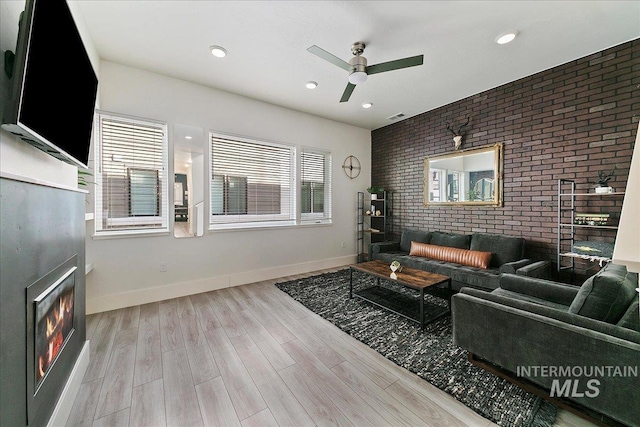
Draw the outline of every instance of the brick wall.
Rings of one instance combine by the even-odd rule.
[[[527,239],[527,257],[556,260],[557,182],[559,178],[575,179],[578,191],[592,192],[600,170],[616,170],[610,185],[621,192],[626,186],[634,142],[640,116],[640,39],[632,41],[472,96],[391,125],[372,131],[372,183],[394,191],[394,206],[395,230],[413,228],[463,233],[484,232],[520,236]],[[504,207],[426,207],[423,203],[424,157],[453,152],[452,134],[446,128],[445,121],[463,122],[467,114],[471,117],[461,149],[504,143]],[[619,212],[623,197],[599,198],[589,197],[587,201],[581,201],[578,210],[584,212]],[[589,230],[590,239],[613,242],[615,232]]]

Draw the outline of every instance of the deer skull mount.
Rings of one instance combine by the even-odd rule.
[[[462,132],[464,127],[467,126],[470,121],[470,117],[468,115],[465,123],[459,126],[458,125],[457,131],[453,129],[455,128],[454,127],[452,123],[446,122],[447,126],[446,129],[450,131],[454,134],[454,136],[453,140],[455,145],[453,149],[458,150],[462,144],[463,134]]]

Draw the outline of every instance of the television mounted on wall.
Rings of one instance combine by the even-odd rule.
[[[87,168],[98,84],[98,80],[66,0],[27,0],[21,15],[13,67],[4,67],[10,83],[9,93],[2,120],[2,128],[18,136],[23,140],[58,159],[83,168]],[[5,58],[12,55],[5,53]]]

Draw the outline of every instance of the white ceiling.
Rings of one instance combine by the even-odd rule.
[[[640,37],[640,1],[281,1],[129,1],[83,0],[78,2],[98,52],[103,59],[190,81],[289,108],[369,129],[374,129],[393,123],[386,118],[400,112],[410,117],[480,92],[633,39]],[[367,82],[357,86],[349,103],[338,103],[349,77],[347,72],[309,53],[306,49],[314,44],[347,61],[351,58],[350,45],[360,39],[367,45],[364,55],[371,65],[396,59],[424,54],[424,65],[370,76]],[[497,45],[494,40],[498,34],[511,29],[517,29],[521,34],[509,45]],[[213,43],[225,47],[229,53],[225,59],[213,58],[208,49]],[[304,88],[308,79],[320,83],[315,91]],[[366,110],[360,106],[365,101],[373,102],[373,108]]]

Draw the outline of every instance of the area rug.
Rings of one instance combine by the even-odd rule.
[[[447,316],[429,325],[422,331],[418,325],[399,316],[356,298],[349,299],[349,269],[276,284],[277,287],[311,310],[400,366],[416,374],[438,388],[446,392],[479,414],[501,426],[510,427],[551,427],[555,421],[556,407],[536,396],[527,392],[503,379],[472,365],[468,360],[466,351],[452,344],[451,316]],[[371,277],[354,271],[354,289],[369,287],[372,283]],[[391,281],[381,280],[382,285],[416,298],[411,290],[394,285]],[[446,301],[439,298],[425,296],[430,304],[446,305]]]

